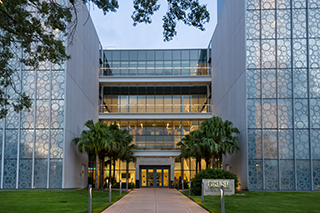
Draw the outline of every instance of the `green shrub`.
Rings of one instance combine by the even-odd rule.
[[[201,195],[201,189],[202,179],[235,179],[235,188],[237,188],[239,184],[238,176],[230,172],[226,171],[222,169],[214,169],[208,168],[206,169],[201,171],[197,174],[195,176],[191,181],[192,181],[192,184],[191,191],[193,195]]]

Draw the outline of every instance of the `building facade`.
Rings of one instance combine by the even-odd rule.
[[[200,123],[204,120],[212,117],[211,103],[211,71],[207,64],[207,49],[187,49],[177,50],[104,50],[103,59],[104,65],[100,72],[100,105],[99,120],[108,123],[117,122],[121,128],[127,128],[133,136],[133,142],[137,148],[134,153],[137,158],[137,162],[130,165],[130,176],[138,187],[168,187],[183,179],[187,182],[195,173],[195,163],[190,159],[181,161],[178,157],[181,149],[176,145],[184,135],[199,128]],[[125,181],[125,163],[117,162],[115,170],[116,181]],[[105,176],[110,176],[107,168]]]
[[[319,27],[317,19],[320,13],[320,1],[308,0],[251,0],[227,0],[212,39],[213,83],[213,113],[227,119],[232,120],[241,132],[241,153],[225,158],[223,163],[232,167],[231,171],[236,173],[240,176],[242,187],[252,190],[320,190],[319,173],[320,169],[319,112],[319,58]],[[225,111],[227,105],[235,105],[229,111]],[[237,106],[235,100],[239,100]],[[227,84],[225,88],[220,87]],[[226,80],[221,82],[221,78]]]
[[[80,155],[71,141],[74,137],[78,137],[83,129],[84,121],[91,119],[98,121],[98,112],[97,107],[98,99],[97,95],[99,78],[99,40],[91,20],[87,21],[88,12],[85,6],[78,5],[78,25],[74,34],[72,44],[67,45],[67,51],[72,57],[69,61],[60,66],[49,62],[40,64],[36,70],[21,66],[17,61],[12,62],[16,69],[14,76],[16,88],[22,90],[31,98],[33,103],[29,110],[24,110],[18,113],[14,112],[11,107],[8,114],[0,123],[0,189],[6,189],[83,188],[87,186],[87,180],[88,158],[86,154]],[[9,88],[6,92],[13,98],[17,98],[13,90]],[[54,30],[55,35],[60,38],[61,34]]]
[[[79,22],[73,43],[67,50],[73,58],[62,66],[49,63],[43,64],[35,71],[16,64],[16,85],[34,99],[31,110],[15,113],[11,108],[7,117],[0,122],[0,189],[49,188],[86,188],[88,175],[93,178],[94,167],[88,165],[87,154],[79,154],[71,142],[74,137],[79,137],[87,120],[101,121],[107,123],[116,122],[122,128],[127,128],[133,136],[133,142],[137,147],[134,153],[138,162],[129,164],[130,179],[139,187],[171,187],[183,180],[187,182],[195,175],[195,160],[178,158],[180,151],[176,144],[185,135],[199,128],[201,122],[216,115],[229,120],[240,130],[240,152],[223,157],[222,167],[238,175],[242,189],[257,190],[320,190],[320,62],[320,28],[318,22],[320,15],[320,1],[313,0],[219,0],[219,20],[207,49],[190,49],[102,50],[91,19],[87,22],[88,13],[84,7],[78,15]],[[117,181],[125,181],[126,163],[118,161],[109,175],[109,168],[105,169],[105,177],[114,175]],[[9,88],[7,94],[14,94]]]

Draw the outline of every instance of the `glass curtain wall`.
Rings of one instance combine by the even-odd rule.
[[[100,108],[100,112],[107,113],[179,113],[205,113],[210,112],[210,102],[211,96],[208,97],[208,89],[210,93],[210,86],[191,86],[161,87],[103,87],[103,101],[99,100],[101,104]]]
[[[206,63],[207,59],[207,49],[195,49],[193,50],[105,50],[103,66],[104,67],[101,71],[101,76],[112,76],[145,75],[209,75],[210,73],[207,69]]]
[[[149,120],[145,121],[141,120],[142,121],[116,121],[119,125],[121,129],[128,129],[130,133],[133,137],[133,142],[137,147],[138,150],[167,150],[180,149],[180,147],[177,147],[176,144],[181,141],[182,137],[190,133],[190,131],[198,130],[202,121],[197,120],[187,121],[165,120]],[[102,121],[109,125],[115,121]]]
[[[319,52],[320,44],[319,18],[320,14],[320,2],[316,0],[252,0],[247,2],[246,20],[247,46],[247,100],[249,183],[249,189],[278,190],[320,190],[320,112],[320,88],[320,56]]]

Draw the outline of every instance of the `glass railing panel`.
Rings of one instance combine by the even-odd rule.
[[[153,75],[159,76],[163,75],[164,76],[197,76],[210,75],[210,68],[208,67],[115,67],[111,68],[100,68],[100,75],[101,77],[122,76],[131,76],[142,75],[155,76]]]
[[[170,150],[179,149],[174,142],[136,142],[135,144],[137,148],[137,150]]]
[[[211,112],[211,107],[213,107],[209,104],[154,104],[145,104],[145,102],[141,100],[139,100],[139,104],[101,104],[99,108],[100,113],[155,113],[180,113],[182,108],[183,109],[183,113],[207,113]]]

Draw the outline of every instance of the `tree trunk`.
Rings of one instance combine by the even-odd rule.
[[[198,159],[199,165],[199,173],[201,170],[201,157],[199,161]]]
[[[102,181],[101,187],[103,190],[104,186],[104,157],[102,157],[101,162],[101,181],[102,179],[101,183]]]
[[[206,169],[209,168],[210,162],[210,158],[207,158],[206,161]]]
[[[109,165],[109,182],[111,185],[111,173],[112,169],[111,171],[112,163],[112,159],[110,156],[109,162],[110,160]]]
[[[215,169],[215,156],[213,156],[212,161],[212,168]]]
[[[96,162],[95,177],[95,189],[98,189],[98,175],[99,169],[98,171],[99,161],[99,154],[97,150],[96,153]]]
[[[126,161],[126,183],[128,183],[128,179],[129,177],[128,178],[129,174],[128,176],[129,168],[129,161]]]
[[[198,159],[196,159],[196,175],[198,172]]]
[[[113,177],[112,181],[114,181],[116,182],[115,177],[115,157],[113,160]],[[113,182],[113,183],[114,183],[115,182]]]

